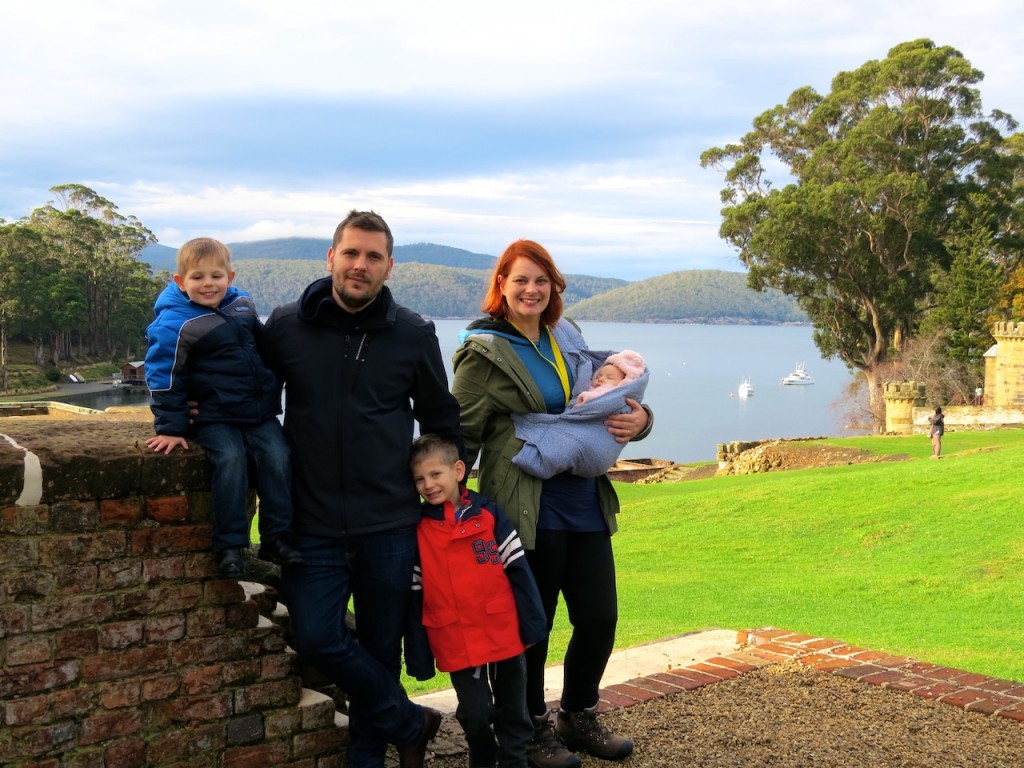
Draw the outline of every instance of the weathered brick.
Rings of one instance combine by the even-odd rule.
[[[76,658],[95,653],[99,647],[98,631],[92,627],[57,631],[54,636],[54,659]]]
[[[304,719],[304,713],[293,707],[285,707],[264,711],[264,726],[267,739],[275,739],[285,736],[289,736],[300,728],[307,730],[303,725]],[[331,723],[325,723],[321,725],[319,724],[315,727],[323,727]],[[331,711],[332,720],[334,708],[332,703]]]
[[[289,762],[289,754],[288,745],[281,743],[272,743],[259,745],[238,747],[226,750],[223,756],[223,768],[256,768],[260,766],[267,766],[282,765]]]
[[[3,573],[0,577],[0,593],[4,598],[5,602],[38,602],[53,596],[57,591],[57,583],[55,575],[50,572],[42,572],[35,570],[10,570]]]
[[[228,628],[233,629],[238,629],[253,628],[258,625],[260,617],[259,609],[256,603],[250,600],[244,602],[225,606],[225,623]]]
[[[83,532],[95,530],[98,524],[99,517],[97,504],[89,501],[75,501],[58,502],[51,505],[49,516],[51,530],[55,532]]]
[[[146,745],[142,738],[135,737],[120,740],[106,747],[104,751],[104,768],[136,768],[144,764]]]
[[[100,501],[99,508],[99,524],[103,526],[131,526],[136,524],[142,519],[143,511],[143,506],[141,498],[122,498],[118,499],[105,499]]]
[[[302,689],[300,699],[297,705],[301,716],[301,725],[303,732],[332,726],[336,709],[334,701],[325,694],[307,689]]]
[[[165,613],[178,612],[190,609],[199,604],[202,597],[202,584],[186,582],[171,582],[125,592],[117,596],[116,605],[118,614],[124,616],[145,616],[156,613]]]
[[[176,643],[170,648],[172,663],[176,666],[181,666],[193,663],[220,661],[245,658],[248,654],[250,648],[243,638],[238,636],[217,636],[219,637],[191,639]]]
[[[234,746],[254,743],[264,738],[264,726],[262,716],[257,712],[229,719],[227,727],[227,744]]]
[[[241,714],[258,708],[277,707],[288,705],[293,705],[299,701],[301,690],[301,685],[298,678],[285,678],[285,679],[252,685],[237,690],[234,694],[234,712]]]
[[[183,495],[149,498],[145,500],[145,513],[148,518],[157,522],[164,523],[179,522],[187,520],[189,516],[189,506],[187,497]]]
[[[293,751],[296,758],[328,753],[345,746],[348,742],[348,729],[331,728],[324,730],[298,734],[292,739]]]
[[[178,694],[180,687],[180,677],[176,674],[167,674],[152,677],[143,681],[141,687],[142,696],[144,701],[155,701],[169,698]]]
[[[146,642],[155,644],[172,642],[182,639],[186,632],[187,620],[185,614],[173,614],[153,617],[145,619],[145,638]]]
[[[222,634],[227,626],[225,620],[225,607],[220,605],[198,607],[187,615],[187,633],[189,637],[197,638]]]
[[[80,686],[54,691],[49,694],[51,709],[54,720],[80,717],[82,713],[94,709],[97,705],[99,694],[95,686]]]
[[[38,542],[42,539],[22,539],[3,536],[0,540],[0,561],[6,568],[35,568],[38,564]]]
[[[104,752],[103,748],[97,748],[89,749],[83,748],[81,749],[76,749],[73,755],[64,758],[57,763],[58,768],[106,768]]]
[[[150,584],[161,581],[180,579],[186,576],[186,557],[182,555],[174,555],[170,556],[146,558],[142,562],[144,582]]]
[[[245,593],[238,581],[223,579],[205,582],[203,599],[204,603],[214,605],[224,605],[242,603],[245,599]]]
[[[189,737],[184,730],[163,730],[157,736],[149,738],[145,755],[146,765],[159,766],[169,765],[176,760],[184,758],[188,755],[190,746]]]
[[[193,695],[211,693],[220,689],[224,685],[220,665],[206,665],[184,669],[180,675],[181,688],[184,694]]]
[[[49,712],[51,698],[47,695],[21,697],[3,703],[3,723],[9,727],[14,727],[36,723],[41,724],[50,723],[53,719]]]
[[[110,618],[114,612],[112,599],[107,595],[70,597],[32,606],[31,621],[33,629],[40,631],[63,629],[77,624],[102,622]]]
[[[31,606],[0,605],[0,638],[11,636],[29,631],[31,624]]]
[[[0,511],[0,533],[16,535],[38,535],[46,533],[49,529],[48,525],[49,509],[48,505],[37,505],[22,507],[9,507]]]
[[[71,684],[79,679],[81,672],[79,660],[67,660],[20,667],[5,672],[0,678],[0,699],[33,694]]]
[[[250,684],[259,680],[268,678],[262,678],[261,671],[261,658],[250,656],[249,657],[221,663],[221,674],[225,686],[233,686],[245,684]]]
[[[70,720],[31,728],[20,728],[12,743],[6,760],[19,759],[23,760],[30,758],[58,752],[64,746],[75,742],[78,737],[78,725]],[[5,761],[5,756],[0,756],[0,761]]]
[[[138,705],[142,702],[141,684],[135,680],[108,683],[102,686],[99,701],[102,707],[107,710],[124,708]]]
[[[59,566],[54,567],[58,595],[66,595],[91,594],[97,592],[98,578],[98,567],[93,562],[73,565]]]
[[[113,559],[125,556],[127,547],[126,534],[119,530],[78,533],[73,535],[62,535],[43,538],[39,543],[39,563],[44,566],[55,566]]]
[[[8,640],[6,646],[6,665],[11,666],[17,666],[51,661],[53,657],[53,639],[51,635],[33,634],[21,634]]]
[[[81,744],[88,745],[134,734],[140,731],[142,714],[139,710],[128,710],[111,713],[94,714],[83,721],[80,739]]]
[[[168,669],[169,662],[167,649],[161,646],[136,648],[93,655],[82,659],[82,676],[84,681],[91,682],[119,679],[133,676],[157,673]]]
[[[261,657],[259,674],[262,679],[271,680],[289,676],[294,674],[295,670],[295,655],[290,653],[277,653],[265,655]]]
[[[184,697],[173,702],[175,709],[175,720],[186,722],[194,720],[203,721],[221,720],[232,714],[232,697],[230,693],[224,692],[206,696],[200,696]]]
[[[100,648],[104,650],[121,649],[137,645],[143,641],[144,627],[142,620],[130,620],[132,621],[109,622],[103,625],[99,631]]]
[[[212,549],[212,525],[182,525],[155,528],[137,529],[131,533],[130,553],[137,556],[158,555],[166,555],[189,552],[208,551]]]
[[[130,588],[144,584],[142,565],[137,559],[128,558],[124,559],[116,559],[98,564],[97,571],[97,585],[99,589],[107,591]]]

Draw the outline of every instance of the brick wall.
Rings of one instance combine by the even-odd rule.
[[[78,419],[70,421],[41,417],[9,417],[0,422],[0,763],[15,768],[127,768],[131,766],[233,766],[328,768],[344,766],[347,726],[330,697],[303,688],[281,627],[267,619],[276,605],[272,587],[218,579],[212,555],[207,463],[199,450],[168,457],[148,451],[143,442],[151,433],[150,424]]]

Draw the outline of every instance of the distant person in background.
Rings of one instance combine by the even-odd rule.
[[[939,459],[941,454],[941,447],[942,437],[944,433],[944,417],[941,407],[936,406],[933,416],[929,417],[930,428],[929,435],[931,439],[933,451],[931,459]]]
[[[566,354],[567,363],[573,364],[576,383],[572,394],[573,404],[560,414],[542,413],[512,414],[516,435],[525,443],[513,460],[514,465],[538,478],[547,479],[564,472],[584,477],[597,477],[612,468],[625,445],[608,432],[604,422],[610,416],[631,411],[627,398],[640,403],[650,377],[643,357],[635,351],[627,349],[613,353],[584,350]]]
[[[581,758],[569,750],[584,751],[605,760],[622,760],[632,753],[633,741],[610,730],[598,718],[599,686],[614,644],[617,617],[617,594],[611,537],[617,526],[618,499],[607,474],[588,478],[565,472],[545,480],[515,466],[511,460],[523,445],[515,432],[512,415],[531,413],[560,414],[570,406],[575,382],[571,357],[587,348],[576,325],[560,316],[565,281],[549,253],[536,242],[522,239],[511,244],[498,260],[480,309],[488,316],[472,322],[461,336],[462,343],[453,356],[453,392],[461,407],[461,426],[467,467],[480,458],[478,481],[480,492],[495,499],[517,528],[539,589],[550,632],[561,593],[573,630],[565,655],[563,689],[554,723],[545,700],[544,675],[548,652],[547,639],[527,649],[527,703],[535,731],[526,753],[531,768],[580,768]],[[646,408],[630,397],[627,411],[606,418],[605,428],[621,444],[648,434],[653,418]]]
[[[249,458],[254,462],[256,487],[259,500],[260,557],[284,566],[302,562],[301,554],[290,545],[292,526],[290,452],[277,417],[280,412],[280,388],[276,377],[264,364],[258,352],[256,338],[263,329],[250,296],[234,287],[230,250],[212,237],[187,241],[177,252],[176,274],[155,302],[156,317],[147,330],[149,344],[145,360],[145,376],[151,393],[156,435],[145,442],[151,449],[168,454],[177,447],[188,450],[186,435],[193,433],[212,463],[213,540],[219,574],[225,578],[242,578],[244,571],[243,549],[248,548],[250,523],[246,498],[249,486]],[[190,400],[198,404],[198,412],[190,417]]]

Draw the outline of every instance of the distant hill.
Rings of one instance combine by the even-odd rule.
[[[236,261],[256,259],[326,261],[326,254],[332,240],[324,238],[303,238],[296,237],[227,244]],[[394,256],[397,263],[413,262],[463,268],[488,270],[493,268],[496,257],[447,246],[429,243],[395,245]],[[177,249],[155,243],[142,251],[141,260],[151,266],[155,274],[164,269],[173,274]]]
[[[568,285],[564,298],[568,314],[578,320],[633,322],[750,323],[755,324],[806,322],[806,317],[793,300],[774,290],[758,293],[746,288],[746,274],[713,270],[690,270],[675,272],[636,282],[583,275],[566,275]],[[395,247],[396,264],[388,284],[399,302],[430,318],[470,318],[480,316],[479,307],[496,258],[429,242]],[[268,314],[276,306],[295,300],[308,283],[326,275],[326,251],[331,242],[323,238],[286,238],[228,245],[234,253],[237,284],[254,296],[260,314]],[[176,249],[157,244],[144,249],[141,257],[156,273],[163,269],[173,273]]]
[[[721,324],[769,324],[807,322],[807,317],[792,298],[774,289],[758,292],[747,287],[745,274],[718,270],[685,270],[631,283],[599,294],[574,305],[570,313],[578,320],[627,322],[631,321]]]

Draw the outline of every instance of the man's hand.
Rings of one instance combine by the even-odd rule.
[[[176,447],[181,446],[183,450],[188,450],[189,446],[185,438],[179,436],[157,435],[146,440],[146,446],[157,452],[162,452],[168,455]]]

